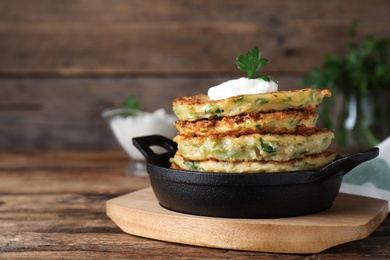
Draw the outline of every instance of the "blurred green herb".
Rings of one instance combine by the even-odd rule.
[[[240,55],[236,57],[236,63],[238,68],[243,71],[247,73],[247,77],[250,79],[259,78],[264,80],[265,81],[270,81],[270,77],[264,75],[255,77],[255,75],[261,67],[262,67],[268,64],[268,60],[264,58],[261,58],[261,53],[258,48],[259,47],[254,47],[254,48],[250,50],[244,55]]]
[[[388,61],[388,50],[390,42],[388,38],[378,38],[372,35],[364,37],[361,42],[360,47],[357,43],[356,38],[356,31],[358,22],[354,21],[351,25],[348,34],[348,42],[346,56],[340,56],[336,54],[327,54],[321,68],[315,68],[309,71],[309,73],[302,78],[302,83],[313,88],[326,88],[331,90],[334,95],[342,94],[346,97],[356,94],[360,94],[364,95],[369,91],[375,95],[380,95],[385,91],[389,91],[390,87],[390,64]],[[331,128],[332,123],[330,117],[333,104],[332,99],[325,99],[323,105],[317,110],[323,123],[324,127]]]
[[[124,108],[130,109],[127,111],[125,111],[120,114],[123,117],[135,116],[137,114],[132,110],[138,110],[140,109],[140,105],[137,101],[135,96],[129,96],[127,100],[122,104]]]

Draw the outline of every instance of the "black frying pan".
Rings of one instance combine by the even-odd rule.
[[[333,162],[318,170],[271,173],[214,173],[179,170],[170,168],[169,158],[173,156],[177,149],[177,145],[170,139],[157,135],[141,137],[133,138],[133,143],[145,157],[147,162],[147,168],[153,190],[160,204],[164,207],[174,211],[195,215],[236,218],[276,218],[303,215],[317,212],[330,208],[339,191],[343,176],[354,167],[361,163],[379,156],[379,148],[373,148],[366,151],[349,155],[344,157],[338,156]],[[161,154],[154,153],[150,146],[162,146],[169,152]]]

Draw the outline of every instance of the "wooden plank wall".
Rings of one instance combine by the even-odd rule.
[[[347,30],[353,19],[360,20],[359,37],[369,34],[390,37],[390,0],[331,0],[323,1],[301,0],[249,0],[245,1],[235,0],[92,0],[34,0],[0,0],[0,150],[58,149],[110,149],[119,147],[99,114],[106,108],[119,106],[128,95],[136,95],[144,110],[151,111],[160,107],[171,110],[171,101],[178,96],[204,92],[211,86],[232,78],[244,76],[235,66],[235,57],[256,45],[270,61],[264,72],[277,78],[281,89],[301,88],[300,79],[309,69],[320,65],[325,54],[331,52],[342,53],[345,49]]]

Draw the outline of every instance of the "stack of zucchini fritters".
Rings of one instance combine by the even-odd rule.
[[[220,100],[210,100],[207,95],[202,94],[191,97],[181,97],[173,100],[173,110],[179,120],[174,123],[180,133],[173,139],[178,145],[178,151],[172,159],[172,168],[187,170],[207,172],[250,173],[259,172],[277,172],[306,170],[319,168],[333,161],[336,154],[327,150],[334,136],[328,129],[316,129],[317,115],[316,108],[322,101],[324,97],[331,97],[330,90],[308,89],[290,91],[283,91],[260,94],[242,95]]]

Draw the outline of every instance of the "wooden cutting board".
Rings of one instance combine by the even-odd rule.
[[[345,194],[339,194],[331,208],[327,210],[314,214],[296,217],[273,219],[236,219],[207,217],[178,213],[161,207],[154,195],[152,188],[147,188],[106,201],[107,214],[124,232],[138,236],[172,242],[192,245],[227,249],[282,253],[297,253],[302,254],[317,253],[333,246],[367,237],[375,230],[386,217],[388,213],[388,205],[387,201],[365,197]]]

